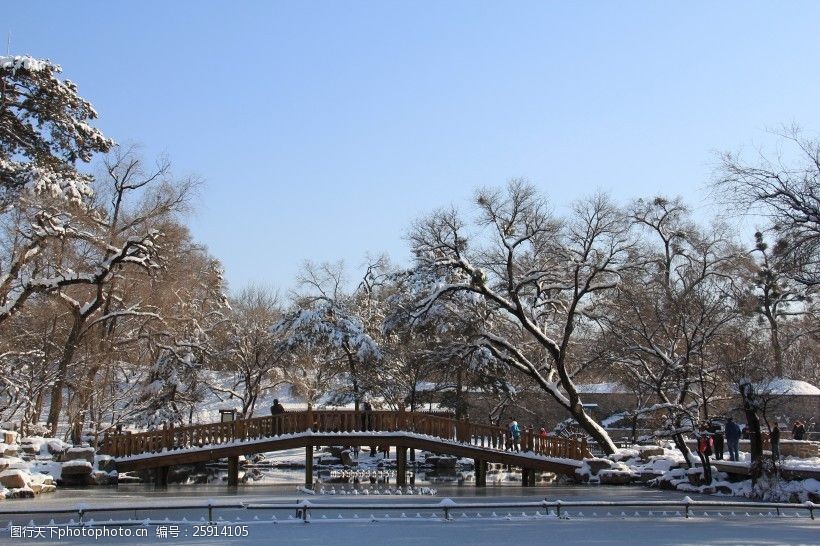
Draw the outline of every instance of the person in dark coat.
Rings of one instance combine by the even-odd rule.
[[[714,448],[714,455],[716,460],[723,460],[724,448],[724,434],[721,426],[713,420],[708,430],[712,436]]]
[[[364,401],[362,405],[362,413],[361,417],[362,423],[362,431],[368,431],[372,430],[372,406],[368,401]]]
[[[794,440],[803,440],[805,436],[806,431],[805,426],[801,421],[795,421],[792,431],[792,436]]]
[[[779,458],[780,430],[779,426],[776,421],[770,433],[770,441],[772,456],[773,460],[777,461]]]
[[[731,461],[739,461],[739,441],[741,437],[741,428],[735,423],[733,418],[729,417],[724,429],[726,442],[728,447],[729,455]]]
[[[282,434],[283,428],[282,416],[285,412],[285,409],[278,399],[274,399],[271,407],[272,423],[272,431],[273,435],[277,436]]]

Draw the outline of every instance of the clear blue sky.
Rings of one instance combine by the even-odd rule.
[[[452,203],[464,204],[476,186],[503,184],[508,178],[523,176],[542,187],[559,206],[601,187],[622,199],[658,194],[682,194],[694,205],[703,206],[716,150],[747,148],[766,139],[766,129],[797,121],[810,131],[820,131],[820,3],[814,2],[514,2],[258,2],[150,1],[5,2],[0,31],[12,31],[12,52],[50,58],[60,63],[101,114],[99,126],[117,141],[143,143],[148,156],[167,151],[178,173],[195,173],[207,179],[192,224],[194,233],[224,264],[232,289],[253,282],[288,287],[303,259],[361,262],[366,252],[388,251],[398,262],[408,258],[402,237],[411,221],[426,211]]]

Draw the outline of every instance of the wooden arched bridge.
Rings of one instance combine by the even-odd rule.
[[[475,459],[476,486],[485,486],[487,463],[499,463],[522,468],[523,485],[534,485],[536,470],[571,475],[582,465],[581,460],[591,456],[585,441],[556,437],[540,437],[531,429],[522,430],[520,451],[508,451],[509,433],[505,428],[494,425],[478,424],[433,413],[396,411],[311,410],[218,423],[178,427],[166,426],[159,430],[110,434],[103,439],[100,451],[113,457],[119,472],[157,468],[158,483],[166,482],[169,466],[228,459],[228,483],[235,486],[238,481],[238,457],[242,455],[305,447],[306,453],[305,485],[312,486],[313,448],[320,446],[352,446],[389,445],[396,447],[397,485],[406,485],[407,449],[411,448]]]

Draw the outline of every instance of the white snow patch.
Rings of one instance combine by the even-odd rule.
[[[576,385],[576,389],[579,394],[627,394],[631,392],[628,389],[619,383],[609,382],[604,383],[582,384]]]

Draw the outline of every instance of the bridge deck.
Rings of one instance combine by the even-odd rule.
[[[527,469],[571,474],[581,465],[580,460],[590,456],[585,441],[554,437],[541,438],[530,429],[524,430],[521,439],[521,452],[506,451],[510,437],[504,428],[493,425],[482,425],[423,412],[383,411],[366,413],[347,411],[309,411],[303,412],[289,412],[277,417],[268,416],[230,422],[180,427],[166,427],[161,430],[109,435],[102,444],[102,451],[114,457],[118,470],[127,471],[209,461],[249,454],[296,448],[332,445],[356,446],[383,445],[419,449],[489,462],[508,464]]]

